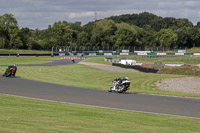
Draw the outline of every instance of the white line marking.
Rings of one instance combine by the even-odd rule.
[[[167,97],[173,97],[178,98],[191,99],[195,99],[200,100],[200,98],[198,97],[189,97],[179,96],[167,95],[157,94],[143,93],[139,93],[137,94],[148,95],[158,96]]]

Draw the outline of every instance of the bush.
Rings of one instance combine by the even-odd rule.
[[[30,49],[35,50],[42,50],[42,47],[41,46],[37,41],[33,40],[30,42]]]

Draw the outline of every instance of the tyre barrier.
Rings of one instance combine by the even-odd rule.
[[[142,72],[151,73],[157,73],[159,70],[158,69],[150,68],[143,67],[139,65],[126,65],[118,63],[112,63],[113,66],[117,66],[125,68],[128,68],[135,69]]]

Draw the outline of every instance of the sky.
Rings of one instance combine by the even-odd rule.
[[[17,20],[20,28],[27,27],[33,29],[39,28],[40,29],[44,29],[48,28],[48,25],[52,25],[56,22],[66,20],[64,21],[73,22],[80,21],[83,25],[95,20],[95,12],[96,14],[96,20],[101,19],[112,16],[126,14],[140,13],[145,12],[149,12],[162,17],[166,17],[185,18],[189,19],[195,26],[200,20],[200,0],[0,0],[0,16],[6,13],[13,14]]]

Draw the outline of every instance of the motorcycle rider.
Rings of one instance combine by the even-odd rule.
[[[113,81],[113,84],[111,88],[110,86],[110,90],[109,88],[108,92],[112,92],[112,90],[115,90],[117,85],[122,83],[123,80],[128,80],[128,77],[124,77],[126,78],[118,78]]]

